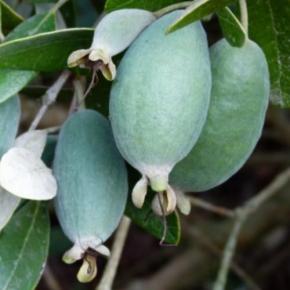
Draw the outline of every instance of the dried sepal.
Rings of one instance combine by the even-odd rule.
[[[80,245],[76,244],[72,247],[72,248],[65,252],[62,258],[63,261],[67,264],[72,264],[79,260],[81,260],[83,258],[84,252],[83,248]]]
[[[77,277],[78,281],[82,283],[86,283],[90,282],[95,278],[97,274],[97,270],[96,257],[89,255],[85,255],[84,260],[83,258],[83,263],[77,275]]]
[[[181,213],[185,215],[189,215],[191,211],[191,203],[189,199],[185,194],[185,193],[179,190],[175,189],[174,190],[176,194],[177,202],[177,207]]]
[[[110,257],[111,253],[109,249],[109,247],[108,249],[105,245],[101,245],[95,248],[95,250],[96,252],[104,256],[109,257]]]
[[[148,181],[146,177],[147,176],[142,176],[142,177],[136,184],[133,189],[132,194],[132,201],[134,205],[138,208],[142,208],[147,194]]]
[[[176,208],[177,199],[176,201],[176,195],[173,189],[169,186],[168,186],[166,191],[160,192],[157,193],[154,197],[152,201],[152,209],[155,214],[161,216],[166,216],[172,213]]]
[[[166,210],[168,213],[172,213],[176,208],[177,202],[176,194],[172,187],[169,184],[166,191],[166,201],[167,203]]]
[[[69,56],[67,62],[68,67],[72,67],[81,66],[85,64],[86,63],[86,59],[89,54],[91,51],[91,49],[82,49],[72,52]]]
[[[96,262],[98,253],[109,258],[110,254],[110,250],[102,244],[99,244],[100,239],[91,240],[87,240],[82,242],[82,244],[76,244],[63,255],[63,261],[67,264],[72,264],[79,260],[83,259],[83,262],[77,274],[77,279],[82,283],[87,283],[92,281],[96,277],[97,273],[97,266]]]

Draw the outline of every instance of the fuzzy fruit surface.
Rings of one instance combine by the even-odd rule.
[[[71,241],[82,245],[82,240],[89,246],[89,239],[98,239],[105,241],[116,228],[124,211],[127,198],[128,185],[127,184],[127,174],[124,162],[116,148],[108,121],[97,112],[90,110],[83,110],[73,115],[66,121],[61,130],[56,150],[54,164],[54,173],[56,177],[58,185],[58,193],[55,202],[57,215],[64,231]]]
[[[243,47],[237,48],[230,46],[226,40],[222,39],[210,48],[212,71],[212,80],[213,84],[210,107],[206,123],[201,135],[197,143],[188,156],[176,165],[171,174],[170,179],[173,186],[184,191],[202,191],[210,189],[224,182],[240,169],[241,166],[246,162],[256,145],[260,137],[264,123],[265,115],[269,100],[269,76],[268,69],[265,57],[261,49],[253,42],[248,40]]]
[[[154,175],[168,174],[176,162],[185,157],[196,141],[206,118],[209,102],[211,83],[211,77],[208,50],[206,36],[200,22],[190,25],[171,34],[165,34],[166,28],[181,14],[179,10],[162,17],[144,30],[134,42],[126,53],[119,66],[117,77],[111,90],[110,107],[110,115],[114,136],[118,147],[123,156],[131,165],[150,178]]]
[[[5,153],[13,146],[18,128],[20,117],[21,112],[20,111],[20,105],[19,98],[15,96],[0,104],[0,130],[1,134],[0,141],[0,159],[4,153]]]

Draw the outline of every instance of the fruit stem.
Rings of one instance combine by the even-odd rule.
[[[42,105],[31,124],[28,131],[30,131],[35,130],[43,117],[47,111],[50,105],[52,105],[56,100],[59,94],[65,83],[68,79],[70,77],[71,73],[70,71],[64,70],[59,77],[55,82],[45,93],[42,97]]]
[[[185,1],[183,2],[182,2],[170,5],[154,12],[153,13],[156,18],[158,18],[168,13],[178,9],[182,9],[186,8],[192,4],[192,1]]]
[[[248,35],[248,13],[247,4],[246,0],[239,0],[240,9],[241,15],[241,21],[244,28],[246,32],[247,37]]]
[[[165,211],[164,206],[164,204],[162,199],[162,195],[163,193],[161,192],[156,193],[158,194],[158,198],[160,207],[162,212],[163,224],[163,232],[162,237],[159,244],[162,245],[164,245],[164,242],[166,238],[168,230],[167,220]]]

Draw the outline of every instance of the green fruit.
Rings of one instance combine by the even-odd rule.
[[[58,193],[55,202],[57,216],[66,235],[74,243],[74,247],[64,255],[65,262],[71,263],[84,257],[84,264],[78,276],[80,281],[86,282],[92,279],[96,273],[94,258],[89,252],[93,251],[108,254],[108,250],[102,245],[117,227],[124,212],[128,189],[126,168],[123,160],[116,148],[108,121],[97,112],[90,110],[83,110],[71,116],[62,127],[55,153],[54,170],[58,185]],[[86,272],[87,267],[92,267],[92,271]]]
[[[269,77],[266,59],[261,49],[252,41],[248,40],[243,47],[237,48],[230,46],[228,42],[224,39],[213,45],[210,51],[211,57],[213,83],[210,108],[205,126],[197,143],[190,153],[186,158],[176,165],[170,177],[170,182],[177,188],[183,191],[204,191],[212,188],[222,183],[232,176],[246,162],[256,145],[260,137],[265,119],[265,115],[269,99]]]
[[[18,97],[14,97],[0,104],[0,130],[1,134],[0,141],[0,157],[5,153],[13,146],[15,139],[19,123],[21,111],[20,113],[20,103]]]
[[[141,33],[126,53],[118,69],[118,74],[111,91],[110,106],[110,115],[114,135],[118,148],[125,159],[142,174],[142,178],[136,185],[133,191],[133,201],[136,206],[141,207],[144,203],[148,181],[154,191],[161,192],[165,191],[164,204],[166,213],[173,211],[176,203],[175,195],[168,185],[168,176],[175,164],[187,155],[198,138],[206,118],[209,102],[211,83],[211,75],[206,35],[199,21],[171,34],[165,34],[166,29],[182,12],[176,11],[160,18]]]

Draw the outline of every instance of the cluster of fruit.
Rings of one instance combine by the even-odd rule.
[[[89,61],[97,62],[104,75],[110,80],[114,79],[110,97],[110,118],[112,130],[108,121],[97,112],[90,110],[82,110],[70,117],[62,127],[57,146],[54,164],[54,172],[58,185],[58,194],[56,200],[56,210],[61,224],[66,234],[75,244],[64,256],[64,260],[68,263],[84,258],[84,263],[78,275],[80,281],[89,281],[96,275],[96,261],[89,249],[108,256],[109,250],[102,245],[116,228],[125,209],[128,188],[126,167],[122,157],[143,175],[132,190],[132,201],[138,207],[142,207],[146,196],[148,184],[156,193],[152,203],[152,208],[156,214],[167,215],[174,211],[177,206],[182,213],[189,214],[190,204],[183,192],[204,191],[219,185],[235,173],[245,162],[254,148],[260,136],[268,103],[269,87],[269,79],[266,60],[262,51],[256,44],[248,39],[242,48],[232,47],[224,38],[209,49],[205,32],[200,22],[196,22],[171,34],[165,34],[166,28],[180,15],[180,11],[171,12],[157,20],[148,11],[126,10],[141,14],[138,20],[139,26],[124,25],[114,30],[121,34],[110,41],[110,32],[106,27],[119,22],[122,17],[122,12],[115,12],[114,18],[106,17],[97,27],[92,48],[75,52],[71,55],[68,62],[72,66],[86,63],[85,57],[89,54]],[[128,47],[134,38],[135,39],[125,54],[116,72],[111,57]],[[119,48],[110,48],[117,38],[124,42]]]
[[[253,150],[261,134],[268,102],[269,88],[269,78],[266,60],[262,50],[248,38],[242,48],[233,47],[223,38],[209,49],[206,34],[200,22],[196,22],[170,34],[165,33],[167,27],[180,15],[182,11],[175,11],[165,15],[156,20],[150,12],[131,9],[129,19],[135,16],[136,26],[122,20],[122,11],[115,12],[114,17],[106,16],[97,27],[92,48],[74,52],[69,59],[70,66],[87,64],[87,61],[95,62],[107,78],[113,81],[110,97],[110,122],[93,110],[81,110],[69,117],[61,129],[56,150],[53,170],[58,184],[58,193],[55,201],[57,214],[64,231],[75,245],[63,256],[67,264],[85,258],[78,277],[81,282],[90,281],[96,274],[96,261],[92,251],[107,255],[109,251],[103,244],[116,228],[124,211],[127,198],[128,187],[126,166],[123,158],[132,166],[140,172],[142,176],[132,190],[132,201],[139,209],[145,201],[148,185],[157,193],[152,202],[152,209],[158,215],[168,215],[177,208],[184,214],[189,214],[190,204],[183,192],[202,191],[210,189],[222,183],[234,174],[245,162]],[[129,46],[116,71],[111,57]],[[118,47],[111,44],[119,41],[124,42]],[[107,23],[113,27],[114,33],[110,33]]]

